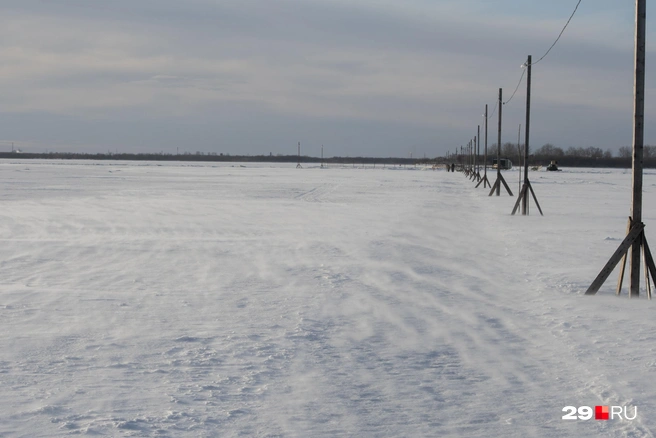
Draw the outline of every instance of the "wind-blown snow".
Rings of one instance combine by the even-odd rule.
[[[460,174],[409,168],[310,167],[212,164],[5,160],[0,167],[0,437],[48,437],[81,434],[104,436],[438,437],[645,437],[656,427],[656,305],[645,299],[615,298],[615,273],[594,298],[582,295],[624,237],[630,201],[630,170],[578,169],[529,175],[546,216],[540,217],[533,203],[530,217],[510,216],[515,197],[493,197]],[[636,420],[565,421],[562,407],[571,406],[619,405],[639,408]],[[644,217],[647,237],[656,243],[656,174],[645,172]],[[518,172],[503,173],[516,194]]]

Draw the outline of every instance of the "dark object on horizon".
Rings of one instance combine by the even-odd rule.
[[[497,162],[497,159],[493,159],[493,163],[492,168],[495,169],[507,170],[512,169],[512,163],[510,159],[506,158],[501,158],[498,160],[500,164],[500,166]]]
[[[550,171],[559,171],[562,169],[559,169],[557,165],[557,161],[553,160],[552,160],[545,170]]]

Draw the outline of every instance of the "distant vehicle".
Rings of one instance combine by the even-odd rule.
[[[495,169],[507,170],[512,169],[512,163],[510,159],[504,158],[500,158],[499,160],[500,166],[497,162],[497,159],[493,159],[493,163],[492,168]]]
[[[560,170],[557,165],[557,162],[554,160],[552,160],[545,170],[550,171],[560,171]]]

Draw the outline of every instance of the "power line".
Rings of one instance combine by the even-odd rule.
[[[578,0],[573,12],[572,13],[561,31],[558,36],[543,56],[536,61],[531,63],[531,65],[535,65],[545,58],[557,43],[562,36],[578,9],[582,1],[583,0]],[[526,71],[527,63],[526,65],[526,61],[522,66],[524,69],[515,90],[507,101],[503,103],[504,105],[509,103],[512,99],[516,93],[518,89],[521,84]]]
[[[576,13],[582,1],[583,0],[578,0],[574,10],[565,24],[563,28],[560,32],[558,36],[543,56],[536,61],[531,63],[531,66],[537,64],[546,57],[559,41],[572,19]],[[508,100],[502,103],[504,105],[508,104],[512,100],[519,88],[522,82],[526,72],[528,65],[528,61],[521,65],[523,70],[516,87],[511,96]],[[486,118],[488,119],[493,117],[499,105],[498,101],[491,115]]]
[[[526,71],[526,70],[524,67],[522,74],[516,87],[510,98],[505,102],[503,103],[504,105],[509,103],[512,99],[516,93],[519,88],[519,87],[521,84]]]
[[[548,55],[548,54],[556,44],[559,40],[575,14],[582,0],[579,0],[573,12],[567,21],[565,25],[558,36],[554,42],[543,56],[536,61],[531,64],[534,65],[538,63]]]
[[[491,114],[486,118],[488,119],[492,118],[494,115],[498,106],[498,100],[495,104],[495,106],[493,110],[492,114]]]

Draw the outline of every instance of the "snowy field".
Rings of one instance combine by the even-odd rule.
[[[515,198],[490,196],[460,173],[414,169],[289,166],[174,163],[2,160],[0,170],[0,437],[110,436],[173,437],[652,437],[656,426],[656,301],[614,296],[615,273],[594,298],[582,295],[624,237],[630,204],[630,170],[580,169],[533,173],[530,178],[546,216],[540,217],[533,203],[528,217],[510,215]],[[636,420],[563,420],[563,407],[600,405],[638,407]],[[647,236],[656,249],[656,171],[645,172],[644,218]],[[517,195],[517,171],[503,173]]]

